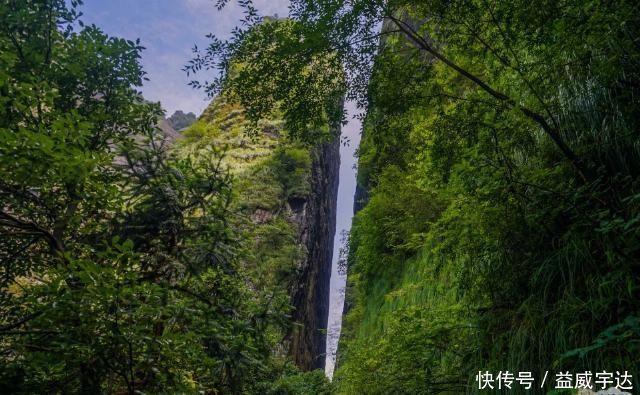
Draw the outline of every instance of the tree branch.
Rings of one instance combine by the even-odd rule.
[[[0,212],[0,225],[17,229],[27,230],[31,230],[45,238],[53,250],[62,256],[64,253],[64,247],[61,241],[56,238],[52,233],[35,223],[22,220],[5,212]]]
[[[581,160],[577,156],[565,142],[560,135],[558,130],[550,125],[544,117],[536,112],[524,106],[518,104],[515,100],[503,93],[494,89],[478,77],[455,63],[438,51],[430,44],[412,27],[407,23],[397,18],[390,14],[386,14],[386,18],[392,21],[402,32],[406,36],[420,49],[430,54],[461,75],[472,82],[494,98],[506,104],[511,108],[519,109],[524,115],[538,124],[552,140],[564,155],[569,159],[583,181],[588,181],[591,177]]]
[[[41,312],[37,312],[30,314],[16,322],[0,327],[0,334],[8,333],[9,332],[23,325],[29,321],[38,317],[44,313]]]

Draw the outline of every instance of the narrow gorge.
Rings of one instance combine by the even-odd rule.
[[[640,384],[640,15],[637,0],[355,0],[160,0],[154,1],[0,0],[0,394],[257,394],[274,395],[433,394],[586,395],[636,392]]]

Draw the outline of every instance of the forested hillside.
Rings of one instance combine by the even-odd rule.
[[[234,176],[233,197],[229,212],[229,220],[234,221],[243,234],[242,268],[250,280],[252,290],[267,302],[265,313],[272,312],[279,314],[276,328],[267,328],[273,343],[271,347],[280,358],[291,355],[295,365],[304,370],[324,367],[324,356],[329,277],[334,227],[336,190],[338,181],[336,174],[339,162],[337,141],[310,146],[291,139],[276,112],[268,119],[262,119],[252,135],[247,133],[249,125],[244,109],[226,93],[213,100],[198,121],[183,133],[184,139],[175,147],[180,157],[203,154],[210,147],[218,147],[225,153],[220,159],[220,165]]]

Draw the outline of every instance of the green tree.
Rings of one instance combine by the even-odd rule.
[[[94,26],[82,26],[76,8],[80,2],[59,0],[0,1],[0,174],[0,380],[1,392],[32,393],[243,392],[269,377],[271,345],[263,333],[271,320],[282,320],[281,312],[270,310],[266,301],[249,292],[238,262],[241,256],[236,229],[228,217],[232,179],[221,166],[222,155],[214,146],[189,155],[176,156],[155,125],[162,114],[159,105],[144,102],[137,90],[145,76],[139,64],[141,44],[108,36]]]

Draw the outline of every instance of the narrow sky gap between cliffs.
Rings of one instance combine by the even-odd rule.
[[[343,235],[350,231],[353,215],[353,211],[356,183],[356,163],[355,152],[360,143],[361,121],[355,117],[360,111],[354,102],[347,102],[345,106],[348,122],[342,129],[342,137],[348,139],[348,144],[341,144],[340,153],[339,187],[338,191],[337,206],[336,231],[334,241],[330,287],[330,298],[327,334],[325,373],[331,380],[335,369],[336,353],[342,325],[342,315],[345,295],[346,273],[342,273],[339,268],[341,253],[345,241]]]

